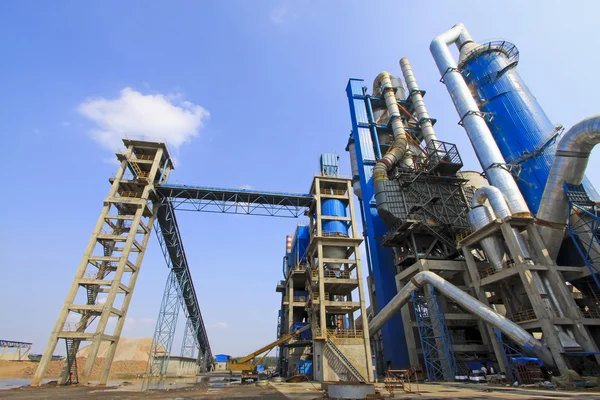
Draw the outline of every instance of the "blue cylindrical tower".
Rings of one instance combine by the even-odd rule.
[[[506,41],[500,41],[472,47],[468,52],[461,52],[459,68],[473,95],[481,111],[487,114],[486,119],[493,136],[507,164],[512,164],[515,179],[532,213],[537,213],[556,150],[558,129],[554,126],[516,70],[519,55],[516,46]],[[583,183],[592,199],[599,196],[586,178]]]
[[[343,201],[335,199],[327,199],[322,202],[321,208],[322,207],[321,213],[325,216],[346,217],[346,206]],[[324,220],[322,224],[322,230],[326,235],[348,236],[348,227],[345,221],[328,220]]]
[[[494,42],[477,47],[469,52],[459,66],[464,77],[481,111],[487,113],[488,124],[496,142],[507,163],[513,164],[517,174],[516,181],[531,211],[535,214],[537,212],[556,150],[555,136],[558,132],[516,70],[518,59],[518,52],[515,46],[507,42]]]

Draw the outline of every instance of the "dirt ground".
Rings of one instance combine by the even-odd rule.
[[[236,385],[221,387],[213,387],[206,384],[197,384],[190,387],[171,389],[142,391],[127,391],[127,387],[117,388],[108,388],[104,389],[95,387],[69,386],[65,387],[45,386],[37,388],[27,387],[9,390],[0,391],[0,399],[29,400],[46,399],[50,400],[69,399],[103,400],[134,399],[168,399],[172,400],[187,399],[256,399],[283,400],[287,398],[271,385],[263,386],[251,385]]]
[[[130,386],[105,388],[76,386],[66,387],[47,386],[39,388],[26,387],[12,390],[0,391],[0,399],[30,400],[45,399],[53,400],[64,399],[112,400],[127,399],[167,399],[172,400],[195,399],[255,399],[282,400],[286,399],[299,400],[325,399],[318,383],[302,382],[304,383],[270,383],[264,386],[251,385],[235,385],[220,387],[204,383],[177,389],[153,390],[143,392],[133,390],[134,385]],[[592,400],[600,400],[600,392],[567,392],[506,388],[489,388],[485,385],[475,386],[469,386],[457,384],[420,384],[420,394],[399,392],[392,398],[381,383],[377,387],[383,398],[401,400],[415,399],[426,400],[443,399],[466,400],[500,399],[543,400],[571,399]]]

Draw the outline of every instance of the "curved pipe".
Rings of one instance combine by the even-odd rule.
[[[394,90],[392,85],[390,73],[384,71],[377,76],[374,82],[374,88],[380,87],[383,95],[390,118],[394,139],[389,150],[375,165],[373,171],[373,184],[388,180],[387,173],[404,157],[407,147],[407,138]]]
[[[469,89],[457,67],[457,63],[452,55],[448,46],[454,43],[458,46],[459,50],[468,43],[474,44],[463,23],[459,23],[448,31],[438,36],[431,42],[430,49],[436,64],[472,144],[481,166],[486,173],[492,185],[500,189],[505,196],[509,207],[513,215],[531,215],[522,195],[509,171],[501,167],[505,165],[505,161],[497,145],[494,140],[490,130]]]
[[[477,189],[472,199],[472,206],[473,208],[484,205],[485,201],[488,200],[496,217],[504,220],[507,217],[511,215],[511,213],[509,209],[505,198],[501,190],[493,186],[488,186]]]
[[[545,363],[550,366],[555,366],[554,360],[549,350],[525,330],[513,322],[504,317],[436,274],[429,271],[424,271],[415,275],[398,293],[369,323],[369,332],[372,336],[381,329],[385,323],[407,303],[413,290],[419,290],[424,284],[432,284],[441,294],[454,301],[470,313],[475,315],[487,323],[493,326],[509,337],[519,345],[527,352],[534,353]]]
[[[408,58],[404,57],[400,61],[400,65],[409,95],[412,101],[413,107],[417,116],[423,137],[428,148],[433,149],[433,147],[430,142],[437,139],[431,120],[426,107],[424,103],[423,98]]]
[[[575,125],[563,136],[558,145],[555,157],[545,188],[537,215],[537,222],[540,226],[540,232],[547,248],[551,255],[555,258],[563,239],[568,217],[568,200],[563,187],[564,182],[571,184],[578,185],[583,181],[590,154],[595,145],[600,143],[600,113],[580,121]]]

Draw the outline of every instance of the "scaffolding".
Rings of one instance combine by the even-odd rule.
[[[428,381],[453,381],[457,371],[456,360],[446,322],[443,309],[439,306],[433,286],[428,284],[424,294],[413,291],[411,295],[419,334],[427,377]]]

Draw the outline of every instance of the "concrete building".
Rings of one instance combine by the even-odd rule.
[[[227,371],[228,369],[228,363],[231,356],[223,354],[219,354],[215,356],[215,365],[214,363],[215,368],[214,371]]]

